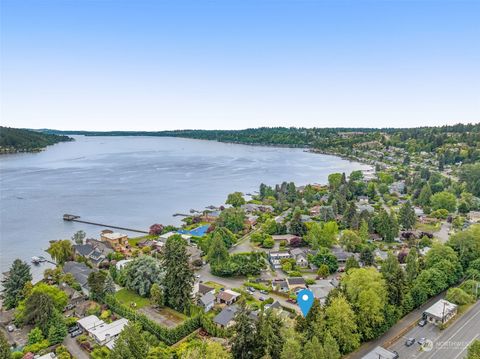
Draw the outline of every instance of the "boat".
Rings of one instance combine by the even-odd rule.
[[[47,261],[46,260],[43,256],[34,256],[31,258],[31,262],[34,264],[39,264]]]

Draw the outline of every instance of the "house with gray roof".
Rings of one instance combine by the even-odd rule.
[[[198,303],[204,310],[206,312],[210,311],[214,306],[215,304],[215,295],[211,292],[207,292],[207,293],[201,296],[198,302]]]
[[[75,262],[73,261],[69,261],[64,264],[63,269],[63,273],[71,273],[75,279],[80,285],[84,293],[88,295],[89,293],[88,281],[88,277],[94,270],[88,267],[83,263]]]
[[[219,326],[223,328],[227,328],[234,324],[234,319],[238,310],[239,309],[235,306],[226,306],[218,315],[213,318],[213,322]]]

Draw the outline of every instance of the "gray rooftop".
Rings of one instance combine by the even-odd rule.
[[[230,321],[233,320],[238,310],[239,309],[235,306],[227,306],[216,316],[214,317],[213,321],[218,324],[223,326],[227,326]]]

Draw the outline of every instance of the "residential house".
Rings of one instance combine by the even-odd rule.
[[[309,289],[313,292],[315,298],[319,299],[322,304],[324,304],[327,297],[330,291],[334,289],[335,287],[331,282],[330,280],[319,280],[313,285],[309,285]]]
[[[283,309],[283,308],[280,303],[276,299],[274,302],[270,304],[266,304],[264,307],[264,311],[265,310],[273,309],[277,311],[282,311]]]
[[[285,292],[285,293],[289,291],[289,289],[287,281],[284,279],[280,279],[282,280],[273,280],[272,283],[272,288],[274,291],[281,292]]]
[[[66,283],[62,283],[60,287],[67,294],[68,300],[68,304],[75,305],[75,306],[85,300],[85,295],[83,294],[71,287]]]
[[[235,316],[239,309],[235,306],[226,306],[220,313],[213,318],[213,322],[219,326],[223,328],[227,328],[233,325],[234,323]]]
[[[309,263],[308,262],[308,258],[306,250],[301,248],[295,248],[290,250],[290,252],[292,256],[295,260],[296,261],[296,265],[302,268],[307,268]]]
[[[439,325],[444,324],[454,317],[457,314],[458,306],[444,299],[441,299],[435,303],[430,307],[424,311],[423,315],[426,320],[430,323],[435,325]]]
[[[274,240],[275,241],[284,241],[289,245],[294,241],[300,242],[302,239],[301,237],[296,235],[290,234],[286,234],[284,235],[272,235],[272,237]]]
[[[246,213],[261,212],[269,212],[269,213],[273,212],[274,208],[272,206],[268,205],[258,204],[248,203],[241,206],[241,207]]]
[[[64,264],[63,269],[63,273],[71,273],[75,279],[80,285],[84,294],[88,295],[89,293],[88,280],[88,276],[94,271],[83,263],[76,262],[72,261],[69,261]]]
[[[295,291],[298,289],[302,289],[306,288],[306,283],[304,278],[302,277],[290,277],[286,279],[289,291]]]
[[[77,323],[81,329],[82,329],[100,345],[105,345],[110,348],[113,348],[114,342],[117,337],[128,323],[128,320],[124,318],[119,319],[110,323],[106,323],[94,315],[90,315],[77,321]]]
[[[386,260],[388,256],[388,253],[385,251],[378,249],[376,249],[373,253],[375,257],[377,257],[381,259],[382,260]]]
[[[358,259],[359,255],[345,250],[342,247],[338,246],[333,246],[331,250],[333,254],[337,259],[338,264],[340,265],[344,265],[349,257],[353,256],[357,259]]]
[[[480,211],[470,211],[467,216],[468,216],[468,219],[473,222],[476,223],[480,222]]]
[[[374,211],[374,207],[371,205],[367,203],[357,203],[356,206],[356,212],[359,213],[363,213],[361,212],[366,211],[369,213],[373,213]]]
[[[202,259],[202,252],[199,248],[195,246],[190,245],[186,247],[187,254],[189,255],[189,261],[191,264],[194,263],[194,262]]]
[[[83,257],[87,259],[94,265],[98,267],[106,258],[107,257],[98,250],[91,244],[77,244],[79,245],[74,245],[72,246],[74,250],[75,255]]]
[[[318,216],[320,213],[321,207],[323,206],[317,205],[315,206],[311,208],[310,208],[309,212],[312,217]]]
[[[88,238],[84,243],[92,245],[95,249],[102,253],[103,255],[108,256],[108,254],[113,253],[114,251],[113,247],[107,242],[103,242],[103,241],[91,238]]]
[[[395,359],[399,358],[399,356],[397,352],[391,351],[384,348],[380,346],[378,346],[364,356],[363,355],[362,359]]]
[[[128,238],[127,234],[117,233],[110,230],[102,230],[100,237],[101,241],[107,243],[116,251],[122,253],[126,255],[130,255],[130,246],[128,242]]]
[[[357,199],[357,203],[360,204],[368,204],[369,200],[368,196],[358,196]]]
[[[245,225],[250,228],[256,225],[257,224],[258,216],[254,215],[247,215],[245,218]]]
[[[230,305],[236,302],[236,301],[240,296],[241,294],[236,292],[229,289],[224,289],[226,290],[221,291],[217,294],[216,299],[218,303],[223,303],[227,305]]]
[[[405,182],[403,181],[398,181],[393,183],[392,183],[389,188],[390,193],[393,194],[402,195],[405,191]]]
[[[292,258],[292,255],[287,251],[272,251],[268,253],[268,258],[271,265],[274,269],[280,269],[282,265],[281,262],[284,259],[288,259]]]
[[[159,236],[159,241],[165,243],[166,243],[167,239],[175,235],[179,235],[189,244],[190,244],[190,240],[192,236],[193,235],[180,233],[173,231],[169,231],[171,232],[168,232]]]
[[[207,292],[206,294],[202,295],[199,299],[198,304],[203,308],[205,312],[207,312],[213,308],[215,304],[215,295],[211,292]]]
[[[213,294],[215,293],[215,289],[212,287],[210,287],[202,283],[199,284],[198,293],[203,296],[208,293],[212,293]]]
[[[116,264],[116,268],[117,270],[121,270],[129,263],[133,261],[132,259],[122,259],[124,260],[119,260]]]
[[[216,221],[219,217],[221,213],[220,209],[215,211],[207,211],[200,217],[201,219],[201,221],[211,223]]]

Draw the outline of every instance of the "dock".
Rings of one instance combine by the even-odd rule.
[[[66,221],[75,222],[104,227],[122,230],[132,232],[140,233],[144,234],[148,234],[149,232],[147,231],[136,229],[129,228],[106,224],[99,223],[88,221],[82,220],[80,216],[76,215],[68,214],[64,214],[63,216],[63,220]]]

